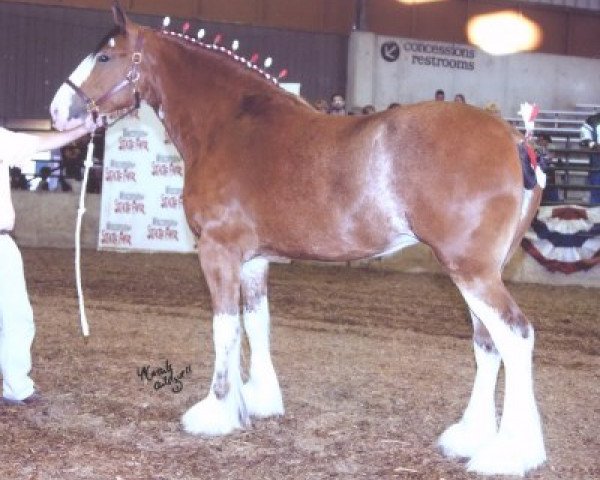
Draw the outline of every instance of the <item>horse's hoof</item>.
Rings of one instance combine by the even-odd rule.
[[[494,439],[478,450],[476,454],[472,457],[467,466],[468,470],[487,475],[518,475],[522,476],[529,471],[539,466],[545,462],[546,456],[543,440],[536,441],[530,438],[525,441],[521,438],[499,434]]]
[[[283,401],[279,385],[276,379],[272,381],[260,383],[251,380],[242,386],[242,393],[249,415],[262,418],[273,416],[280,416],[284,414],[284,410]]]
[[[438,441],[438,445],[444,455],[451,458],[472,458],[481,447],[492,440],[496,434],[496,424],[486,426],[478,425],[461,421],[449,427],[440,437]]]
[[[225,435],[243,427],[247,424],[247,414],[241,414],[246,410],[231,398],[234,395],[229,395],[224,399],[218,400],[212,391],[207,397],[190,408],[182,417],[182,422],[184,430],[189,433],[197,435],[216,436]]]

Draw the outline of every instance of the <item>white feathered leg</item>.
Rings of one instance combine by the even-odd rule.
[[[460,421],[447,429],[439,439],[439,444],[444,454],[450,457],[456,457],[471,458],[480,447],[491,439],[497,432],[496,408],[495,403],[495,388],[501,359],[486,328],[472,311],[471,313],[474,334],[473,341],[476,364],[476,375],[471,396],[467,407]]]
[[[242,294],[244,305],[244,326],[249,342],[251,351],[249,380],[244,384],[242,390],[247,409],[250,415],[261,417],[266,417],[276,415],[283,415],[284,411],[282,396],[278,380],[273,365],[270,352],[270,318],[268,304],[266,283],[268,268],[268,261],[258,258],[250,261],[243,265],[242,272]]]
[[[466,300],[472,310],[481,320],[487,328],[503,360],[505,369],[505,393],[502,417],[498,434],[476,451],[468,464],[468,469],[483,474],[496,474],[523,475],[528,471],[540,465],[546,460],[546,456],[540,420],[534,396],[532,373],[532,357],[534,341],[534,331],[529,323],[523,324],[524,318],[514,303],[507,303],[507,311],[513,320],[520,320],[521,323],[512,327],[504,320],[499,312],[473,294],[463,291]]]
[[[473,388],[468,405],[460,421],[447,429],[441,436],[439,440],[439,445],[445,455],[451,457],[471,458],[481,446],[490,441],[497,433],[497,426],[494,397],[497,378],[501,358],[496,350],[487,351],[474,341],[474,348],[477,370]]]
[[[241,336],[239,316],[222,314],[214,316],[213,323],[213,328],[215,355],[215,368],[210,392],[206,398],[189,409],[182,418],[182,422],[186,431],[193,434],[212,435],[223,435],[248,425],[248,416],[241,392],[240,355],[240,340]]]

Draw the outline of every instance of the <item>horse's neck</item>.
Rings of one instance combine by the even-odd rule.
[[[150,57],[148,79],[142,92],[149,104],[157,111],[162,110],[164,116],[162,120],[171,139],[185,159],[197,154],[205,141],[232,118],[243,95],[256,89],[260,91],[271,87],[264,81],[250,72],[240,71],[241,67],[217,53],[205,50],[201,47],[184,45],[175,39],[163,38],[160,34],[156,34],[153,51],[147,53]]]

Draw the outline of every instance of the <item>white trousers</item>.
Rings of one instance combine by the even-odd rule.
[[[32,308],[27,293],[22,259],[19,249],[11,237],[5,234],[0,234],[0,367],[3,378],[3,396],[8,399],[15,400],[21,400],[31,395],[34,391],[34,384],[29,375],[31,368],[31,355],[30,351],[35,331]]]

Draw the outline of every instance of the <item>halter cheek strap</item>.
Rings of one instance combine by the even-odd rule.
[[[133,91],[134,101],[132,106],[124,113],[111,123],[105,122],[105,126],[110,126],[139,108],[141,103],[141,97],[137,88],[137,84],[140,77],[139,66],[142,60],[143,36],[141,30],[137,38],[131,60],[132,64],[130,69],[123,80],[116,84],[105,93],[95,100],[88,96],[80,87],[76,85],[69,79],[64,82],[70,86],[84,103],[87,111],[91,114],[95,123],[100,113],[100,106],[114,95],[129,86],[133,86]]]

